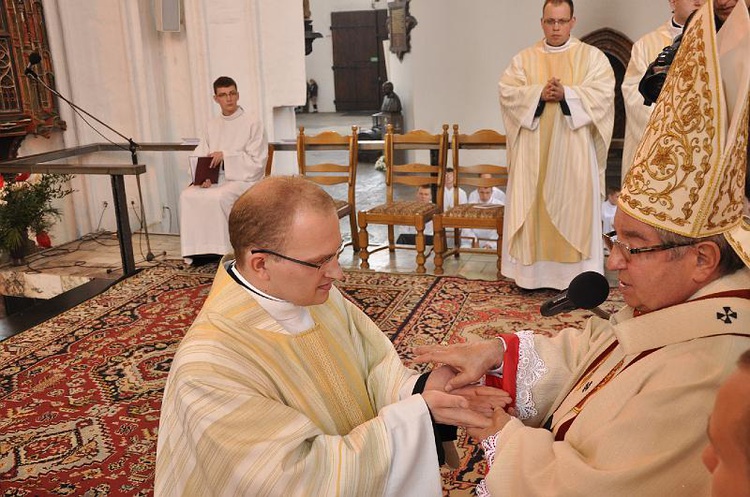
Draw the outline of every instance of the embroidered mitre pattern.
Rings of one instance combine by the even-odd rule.
[[[706,222],[706,230],[713,232],[723,232],[737,224],[737,220],[742,219],[746,175],[748,130],[748,126],[739,126],[735,137],[729,136],[730,145],[722,157],[723,173],[719,179],[718,191],[713,197],[717,199],[714,204]],[[744,108],[739,117],[741,123],[748,123],[748,100],[747,97],[744,101]]]
[[[636,154],[633,166],[624,179],[618,205],[623,212],[649,225],[691,238],[702,238],[722,233],[746,264],[750,267],[750,221],[742,214],[747,165],[748,121],[750,111],[750,14],[743,2],[738,2],[717,35],[714,21],[713,2],[706,2],[695,14],[686,30]]]
[[[737,223],[739,212],[731,199],[724,197],[729,188],[720,167],[725,140],[725,107],[714,32],[713,15],[709,6],[698,11],[687,29],[637,151],[633,166],[625,178],[619,204],[632,216],[649,224],[690,237],[705,236],[726,230]],[[713,214],[711,224],[705,221],[714,211],[732,215],[720,218]]]

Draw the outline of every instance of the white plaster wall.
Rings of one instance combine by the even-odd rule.
[[[410,0],[410,11],[419,24],[411,31],[412,50],[400,61],[393,55],[388,56],[389,76],[402,100],[407,128],[439,129],[441,123],[458,123],[462,129],[471,130],[487,127],[502,129],[497,100],[497,80],[516,53],[542,37],[540,23],[542,0],[527,1],[511,0]],[[581,37],[597,29],[608,27],[620,31],[634,41],[666,20],[670,14],[667,0],[577,0],[575,4],[577,23],[572,35]],[[370,0],[314,0],[312,10],[315,30],[324,34],[324,38],[315,42],[312,54],[306,58],[308,76],[313,77],[320,83],[319,108],[324,111],[333,111],[333,84],[330,54],[330,10],[366,10],[372,8]]]
[[[43,0],[58,91],[77,105],[136,142],[180,142],[182,137],[199,137],[207,119],[219,112],[212,98],[212,80],[221,75],[229,75],[237,81],[243,107],[264,119],[271,140],[278,134],[294,136],[293,107],[305,101],[305,69],[301,3],[297,0],[182,0],[182,24],[180,33],[163,33],[156,30],[152,0]],[[140,176],[148,224],[158,231],[178,232],[179,223],[178,200],[180,191],[188,184],[187,152],[151,153],[139,152],[138,162],[148,164],[147,174]],[[52,234],[56,244],[89,233],[97,227],[112,230],[115,226],[109,177],[79,176],[74,179],[75,194],[65,202],[65,217]],[[69,129],[50,138],[30,137],[23,142],[19,155],[23,155],[105,141],[64,103],[60,102],[61,115]],[[88,163],[130,162],[130,155],[126,152],[102,154],[82,159]],[[140,217],[140,202],[135,180],[130,177],[127,182],[128,201],[134,201]],[[110,139],[119,142],[124,140],[100,125],[99,129]],[[130,210],[131,228],[138,228],[137,216]],[[103,201],[109,202],[110,207],[102,212]]]

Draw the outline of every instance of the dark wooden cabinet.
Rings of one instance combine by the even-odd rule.
[[[60,119],[57,101],[51,91],[25,75],[31,54],[38,53],[42,61],[30,68],[50,87],[55,89],[55,83],[44,17],[42,0],[0,0],[0,159],[6,159],[15,157],[21,142],[28,134],[48,136],[53,130],[65,130],[65,122]]]

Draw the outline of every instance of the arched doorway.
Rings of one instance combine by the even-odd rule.
[[[621,86],[630,57],[633,43],[627,36],[620,32],[610,28],[603,28],[592,32],[585,36],[581,40],[600,49],[607,56],[615,74],[616,81],[615,90],[615,118],[612,142],[610,146],[607,164],[606,181],[608,185],[619,186],[621,173],[622,152],[626,118]]]

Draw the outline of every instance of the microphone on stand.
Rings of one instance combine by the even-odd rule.
[[[103,135],[94,127],[84,119],[81,113],[91,118],[128,142],[131,155],[131,160],[134,165],[138,163],[137,156],[137,149],[139,146],[132,138],[128,138],[123,134],[102,121],[77,105],[56,90],[45,83],[31,67],[41,62],[42,58],[38,52],[33,52],[28,55],[29,62],[24,72],[26,76],[32,79],[53,94],[65,102],[90,126],[102,136],[109,141],[114,144],[111,140]],[[137,184],[141,210],[141,228],[144,232],[147,246],[147,253],[146,260],[150,262],[154,260],[156,256],[152,253],[142,196],[142,191],[140,181],[140,176],[136,175]]]
[[[36,52],[32,52],[29,56],[29,62],[24,72],[25,75],[29,77],[38,78],[38,76],[32,68],[35,65],[39,64],[42,60],[41,56]]]
[[[590,310],[600,317],[608,320],[609,314],[597,307],[607,299],[609,291],[609,284],[606,278],[598,272],[592,271],[587,271],[576,276],[571,282],[568,288],[556,296],[543,303],[540,308],[540,312],[542,316],[553,316],[560,313],[578,309],[585,309]]]

